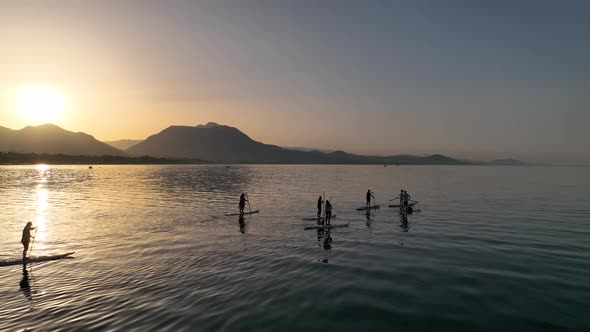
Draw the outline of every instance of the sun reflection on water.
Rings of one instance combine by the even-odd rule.
[[[35,193],[36,197],[35,202],[36,208],[36,212],[34,226],[36,227],[35,236],[34,248],[37,252],[46,250],[47,234],[47,225],[48,221],[45,215],[48,208],[48,202],[49,190],[44,187],[50,174],[49,169],[49,165],[44,164],[40,164],[35,166],[35,167],[38,172],[38,183],[35,188],[36,188]]]
[[[49,165],[45,164],[39,164],[34,167],[41,173],[44,173],[45,172],[49,169]]]

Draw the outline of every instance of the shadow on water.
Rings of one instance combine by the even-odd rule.
[[[368,210],[365,214],[366,220],[366,226],[369,228],[371,228],[371,224],[372,220],[371,212],[369,211]]]
[[[240,232],[243,234],[245,234],[247,230],[247,225],[245,221],[245,219],[243,215],[239,215],[239,219],[238,221]]]
[[[400,209],[399,213],[400,217],[400,230],[403,232],[408,232],[410,229],[410,225],[409,218],[408,216],[413,214],[412,210],[407,211],[404,209]]]
[[[323,248],[322,255],[317,261],[324,263],[329,263],[329,258],[331,254],[332,244],[333,240],[331,236],[331,229],[328,228],[324,229],[321,228],[317,230],[317,235],[318,247]],[[317,225],[324,225],[325,223],[323,219],[319,219],[317,222]]]
[[[23,264],[22,273],[22,277],[19,283],[19,289],[23,294],[23,295],[30,304],[30,308],[28,309],[32,309],[34,304],[32,295],[33,293],[31,289],[31,284],[33,280],[32,269],[32,267],[30,273],[27,269],[26,264]]]
[[[402,232],[408,232],[410,228],[408,217],[408,215],[406,212],[400,211],[400,219],[401,225],[400,223],[400,228]]]
[[[323,249],[321,258],[317,260],[323,263],[327,263],[329,262],[329,258],[331,254],[332,244],[333,240],[331,236],[331,230],[329,229],[318,229],[317,234],[318,246]]]

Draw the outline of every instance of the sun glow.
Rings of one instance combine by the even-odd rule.
[[[65,99],[62,93],[56,89],[46,86],[28,86],[18,90],[16,94],[16,110],[31,124],[41,124],[53,122],[59,119],[64,110]]]

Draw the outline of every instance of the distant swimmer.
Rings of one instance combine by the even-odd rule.
[[[409,201],[411,197],[407,192],[408,191],[404,191],[402,197],[403,195],[403,205],[406,210],[408,207]]]
[[[331,204],[328,200],[326,200],[325,211],[325,216],[326,224],[329,225],[331,220],[332,205]]]
[[[371,205],[371,198],[375,199],[374,198],[374,197],[373,193],[369,190],[368,189],[366,196],[366,208],[369,208]]]
[[[321,216],[321,214],[323,202],[322,196],[319,196],[317,203],[317,217],[320,218]]]
[[[24,228],[22,234],[21,243],[22,243],[24,247],[23,252],[23,261],[27,260],[26,259],[26,255],[29,249],[29,247],[30,239],[33,238],[34,240],[34,236],[31,235],[31,230],[35,230],[37,228],[32,226],[32,222],[28,222]]]
[[[244,213],[244,209],[246,204],[248,201],[245,194],[243,192],[240,197],[239,204],[239,213],[242,214]]]

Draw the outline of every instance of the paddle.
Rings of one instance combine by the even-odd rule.
[[[320,214],[322,220],[323,219],[325,218],[325,191],[322,195],[322,210]]]
[[[392,199],[389,200],[391,201],[398,200],[400,197],[398,196]]]
[[[38,229],[38,227],[36,227],[35,230],[35,235],[33,236],[33,240],[31,244],[31,247],[29,249],[29,257],[30,257],[32,250],[36,237]]]
[[[246,192],[246,200],[248,204],[250,215],[252,214],[252,213],[249,201],[248,195]]]

